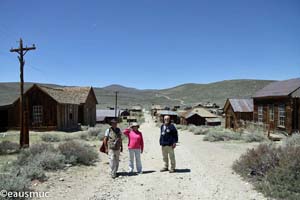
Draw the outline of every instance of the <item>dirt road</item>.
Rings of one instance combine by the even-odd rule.
[[[251,185],[245,182],[231,170],[232,163],[248,148],[253,146],[253,144],[237,143],[211,143],[202,141],[202,136],[196,136],[188,132],[181,132],[179,136],[180,143],[176,149],[176,156],[178,172],[173,174],[166,172],[158,172],[162,165],[161,149],[158,143],[159,134],[159,130],[152,121],[150,115],[145,114],[146,122],[141,127],[144,136],[145,144],[145,150],[142,155],[142,159],[144,174],[140,175],[130,176],[126,176],[128,156],[126,150],[122,153],[120,165],[120,175],[117,179],[113,180],[109,177],[108,160],[105,155],[101,154],[101,161],[96,166],[90,167],[73,167],[66,171],[62,171],[58,173],[50,174],[50,180],[38,186],[37,189],[50,192],[51,199],[88,199],[92,200],[105,199],[129,199],[133,200],[154,199],[168,199],[172,200],[179,199],[210,199],[231,200],[235,199],[250,200],[266,199],[260,194],[252,189]]]
[[[156,94],[156,97],[163,97],[171,101],[179,101],[182,106],[185,106],[186,104],[185,105],[184,100],[174,98],[170,98],[170,97],[166,95]]]

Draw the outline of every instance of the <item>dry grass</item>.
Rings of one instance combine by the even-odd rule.
[[[247,180],[252,181],[256,189],[257,189],[269,197],[282,200],[296,200],[300,199],[300,187],[299,189],[300,181],[300,144],[299,135],[295,135],[285,140],[281,146],[276,146],[273,144],[261,144],[256,148],[250,149],[244,154],[234,163],[233,168],[235,171]]]

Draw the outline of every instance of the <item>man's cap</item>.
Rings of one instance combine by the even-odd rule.
[[[109,122],[112,123],[117,123],[119,122],[115,119],[113,119]]]

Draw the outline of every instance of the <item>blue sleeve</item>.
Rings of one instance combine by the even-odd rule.
[[[175,126],[173,124],[172,130],[173,128],[173,139],[174,143],[178,143],[178,132]]]

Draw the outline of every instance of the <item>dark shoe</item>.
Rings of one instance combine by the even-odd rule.
[[[171,173],[175,173],[177,171],[174,169],[172,169],[168,172]]]
[[[168,171],[168,168],[162,168],[160,171],[160,172],[164,172]]]

